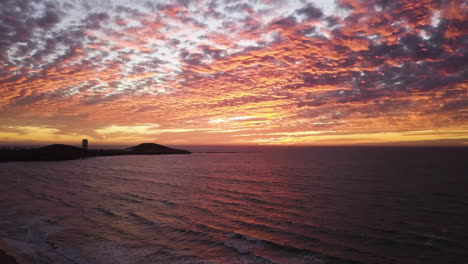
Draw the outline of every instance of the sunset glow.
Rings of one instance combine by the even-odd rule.
[[[251,144],[333,145],[366,144],[401,145],[468,145],[467,20],[468,4],[463,0],[385,1],[381,0],[293,1],[266,0],[226,1],[128,1],[116,0],[94,1],[26,1],[7,0],[0,3],[0,143],[80,142],[81,138],[87,138],[93,143],[109,144],[151,142],[171,144]]]

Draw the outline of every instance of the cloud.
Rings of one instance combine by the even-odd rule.
[[[2,2],[0,13],[0,85],[2,89],[0,122],[9,126],[61,127],[58,134],[77,130],[85,134],[110,138],[122,135],[158,136],[165,140],[181,140],[187,132],[198,142],[211,141],[207,135],[217,131],[232,131],[212,140],[236,142],[235,135],[241,133],[253,135],[243,143],[266,139],[258,134],[285,133],[268,137],[268,141],[283,138],[284,142],[307,143],[315,138],[294,137],[295,133],[307,134],[325,131],[356,134],[389,132],[402,134],[411,131],[443,129],[457,131],[466,129],[468,99],[466,81],[466,5],[462,0],[448,1],[431,0],[418,2],[408,0],[388,1],[340,0],[335,2],[317,1],[313,4],[292,0],[286,5],[279,1],[236,1],[232,2],[200,1],[162,1],[157,4],[139,2],[103,1],[91,5],[84,1],[7,1]],[[161,127],[121,124],[156,124]],[[77,117],[67,121],[63,116]],[[234,117],[253,117],[244,120]]]
[[[318,19],[322,17],[323,15],[323,14],[322,10],[319,9],[310,4],[300,9],[295,12],[300,15],[304,15],[307,19],[307,20]]]
[[[82,138],[86,138],[87,136],[74,133],[64,133],[59,129],[49,127],[33,126],[11,126],[7,127],[3,126],[0,129],[0,142],[13,142],[34,143],[38,143],[51,142],[58,143],[78,141]]]
[[[48,11],[45,11],[44,16],[37,20],[37,25],[42,28],[47,29],[49,29],[55,25],[60,21],[59,15],[56,13],[50,10],[46,10]]]
[[[123,126],[117,125],[113,125],[98,129],[95,129],[96,133],[103,135],[114,134],[127,134],[146,135],[150,135],[155,134],[158,132],[154,130],[160,126],[157,124],[146,124],[144,125]]]

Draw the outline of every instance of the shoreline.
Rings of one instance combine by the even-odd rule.
[[[20,264],[15,258],[7,253],[7,252],[0,248],[0,263],[5,264]]]
[[[139,155],[159,155],[182,154],[191,154],[190,151],[180,149],[176,149],[153,143],[143,143],[141,144],[130,148],[122,149],[87,149],[87,146],[80,148],[74,146],[59,144],[55,144],[35,149],[0,149],[0,162],[21,161],[55,161],[72,160],[96,157],[107,156]]]
[[[23,258],[24,257],[19,256],[15,250],[9,246],[7,242],[2,239],[0,239],[0,263],[3,264],[25,264],[30,262]]]
[[[27,256],[20,253],[22,251],[19,251],[12,246],[9,245],[8,239],[4,238],[0,238],[0,263],[3,264],[31,264],[32,260]]]

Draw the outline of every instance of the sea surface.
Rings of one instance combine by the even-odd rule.
[[[18,162],[0,163],[0,242],[36,263],[65,263],[88,264],[113,263],[280,263],[468,263],[468,148],[399,148],[277,147],[237,148],[231,147],[222,149],[239,153],[196,153],[189,155],[131,156],[102,157],[60,162]],[[221,150],[210,147],[209,151]]]

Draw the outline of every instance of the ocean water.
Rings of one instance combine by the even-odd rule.
[[[82,264],[105,263],[368,263],[468,263],[468,148],[308,148],[264,147],[260,148],[223,149],[241,153],[196,153],[189,155],[134,156],[103,157],[61,162],[20,162],[0,163],[0,241],[35,263],[71,263]]]

